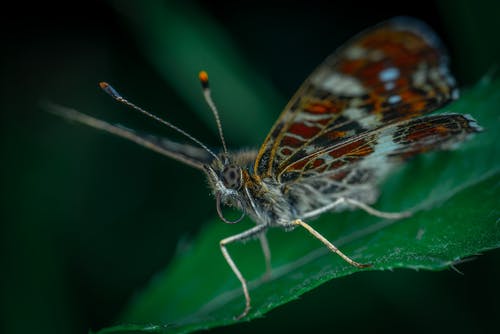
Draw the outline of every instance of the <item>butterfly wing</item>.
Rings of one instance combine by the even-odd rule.
[[[449,74],[447,57],[436,35],[422,22],[407,18],[397,18],[383,23],[361,33],[349,41],[316,69],[300,88],[285,108],[262,145],[254,165],[254,173],[261,178],[291,176],[290,171],[300,161],[318,154],[328,147],[333,148],[336,144],[366,131],[378,128],[383,125],[413,118],[435,110],[458,96],[453,77]],[[359,154],[370,154],[366,151]],[[296,172],[295,177],[302,175]]]
[[[470,115],[450,114],[441,114],[399,121],[362,133],[316,153],[307,159],[302,159],[287,167],[278,177],[286,187],[286,194],[291,197],[301,194],[300,198],[291,200],[303,204],[297,205],[299,213],[311,211],[328,204],[338,197],[348,197],[371,204],[376,199],[377,193],[375,185],[396,165],[418,154],[432,150],[453,148],[472,134],[482,130]]]

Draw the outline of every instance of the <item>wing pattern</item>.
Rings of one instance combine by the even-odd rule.
[[[441,114],[396,122],[352,137],[345,141],[337,144],[334,148],[318,152],[314,158],[298,160],[280,175],[284,186],[284,195],[293,203],[299,216],[327,205],[340,197],[346,197],[370,204],[374,202],[378,196],[377,183],[381,180],[398,164],[418,154],[432,150],[454,148],[459,142],[482,130],[469,115],[451,114]]]
[[[271,130],[260,150],[254,166],[255,174],[262,178],[271,177],[280,182],[295,182],[297,178],[309,176],[305,171],[315,170],[319,172],[335,169],[373,154],[378,132],[369,132],[385,125],[411,119],[437,109],[458,96],[453,77],[449,74],[447,57],[436,35],[421,22],[406,18],[398,18],[383,23],[354,37],[316,69],[300,88],[286,107]]]

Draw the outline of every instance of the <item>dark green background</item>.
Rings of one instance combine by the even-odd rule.
[[[201,115],[187,96],[202,96],[198,89],[182,94],[182,82],[195,81],[200,65],[192,64],[192,77],[165,77],[154,62],[138,27],[148,26],[149,20],[130,9],[130,2],[83,2],[60,4],[20,4],[10,9],[2,9],[1,19],[0,156],[1,216],[0,329],[1,333],[77,333],[110,325],[133,294],[169,263],[175,252],[196,234],[207,219],[215,215],[214,205],[200,173],[119,139],[68,123],[41,111],[37,104],[43,98],[107,119],[174,138],[179,136],[118,105],[98,89],[97,82],[105,80],[113,84],[130,99],[179,125],[211,146],[218,146],[218,140],[207,108]],[[362,6],[351,1],[299,2],[271,6],[263,2],[166,2],[165,7],[184,14],[179,20],[199,31],[209,21],[223,37],[220,47],[228,58],[243,59],[247,72],[264,81],[271,88],[269,105],[278,105],[277,109],[254,112],[266,115],[265,119],[220,107],[230,147],[257,147],[286,100],[315,66],[348,37],[373,24],[396,15],[411,15],[427,21],[441,36],[450,50],[453,70],[462,86],[471,85],[497,64],[500,57],[498,12],[500,8],[496,1],[449,1],[435,2],[375,2]],[[265,318],[234,327],[212,330],[218,332],[327,328],[333,331],[436,332],[495,332],[500,308],[498,250],[458,266],[464,275],[453,272],[368,272],[336,280],[269,314]],[[232,89],[210,71],[215,98],[223,101]],[[174,30],[167,37],[182,46],[185,34]],[[230,96],[243,106],[249,103],[239,96]],[[260,125],[249,128],[254,120]]]

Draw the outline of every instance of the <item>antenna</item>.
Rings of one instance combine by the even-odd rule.
[[[99,84],[100,88],[117,101],[128,106],[161,123],[180,133],[194,142],[200,146],[204,149],[216,159],[220,161],[219,157],[207,147],[207,146],[197,139],[183,130],[167,121],[137,106],[131,102],[121,96],[112,86],[105,82],[100,82]]]
[[[225,155],[227,158],[228,152],[223,133],[220,119],[218,111],[213,100],[211,96],[211,91],[209,86],[208,75],[206,71],[199,71],[199,79],[201,83],[204,97],[208,105],[213,113],[217,126]]]

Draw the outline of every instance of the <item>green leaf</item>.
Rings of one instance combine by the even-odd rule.
[[[362,271],[401,268],[438,270],[449,268],[463,259],[500,246],[499,178],[500,160],[500,126],[497,109],[500,104],[500,81],[486,77],[474,87],[466,91],[460,99],[441,111],[472,114],[485,130],[453,151],[431,153],[417,158],[390,177],[381,188],[383,194],[375,207],[387,211],[399,211],[412,208],[417,210],[412,217],[397,221],[383,220],[358,211],[324,215],[310,224],[356,261],[373,264],[372,268],[362,270],[352,267],[323,247],[321,243],[300,228],[290,232],[271,230],[268,235],[272,253],[273,274],[270,280],[261,279],[265,269],[262,252],[257,241],[227,247],[243,274],[249,280],[252,309],[246,320],[258,317],[279,306],[330,280]],[[187,332],[235,323],[234,317],[242,311],[244,303],[240,285],[221,255],[218,244],[219,240],[253,226],[249,219],[235,226],[223,224],[217,219],[211,219],[196,239],[179,253],[165,271],[157,275],[130,304],[119,321],[124,324],[104,329],[100,333],[137,332]]]

